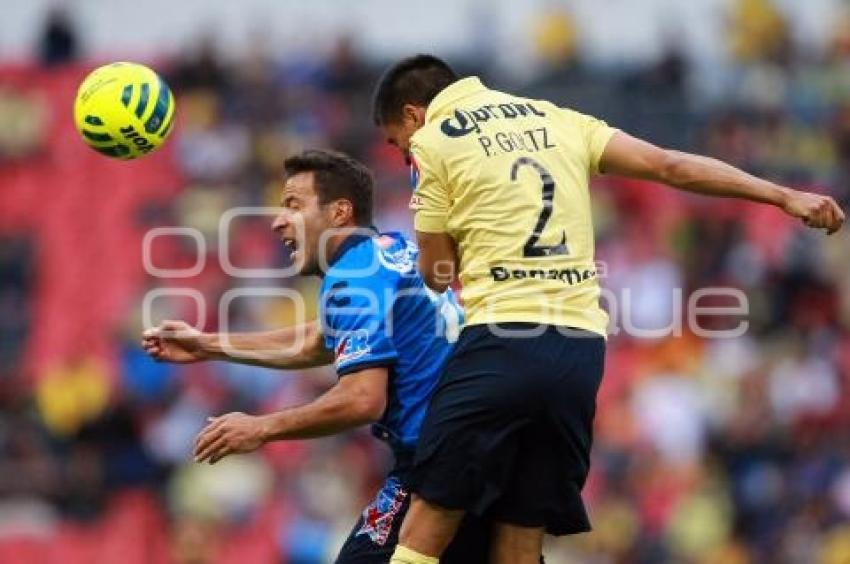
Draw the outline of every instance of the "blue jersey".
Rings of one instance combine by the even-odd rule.
[[[322,283],[320,298],[320,317],[326,347],[334,352],[336,370],[339,377],[371,367],[386,366],[389,370],[387,407],[381,420],[373,426],[373,433],[390,444],[396,452],[411,450],[415,445],[428,404],[463,321],[463,313],[450,289],[440,296],[426,287],[416,267],[418,248],[399,233],[377,234],[353,234],[345,240],[330,263]]]

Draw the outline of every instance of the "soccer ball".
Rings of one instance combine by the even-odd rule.
[[[172,128],[175,114],[175,103],[171,91],[156,73],[143,65],[125,62],[117,62],[97,68],[87,76],[80,86],[74,103],[74,114],[75,124],[85,143],[100,153],[113,158],[124,159],[134,159],[149,154],[163,144]]]

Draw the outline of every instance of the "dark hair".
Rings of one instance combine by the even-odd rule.
[[[338,199],[347,199],[352,203],[354,220],[358,226],[367,227],[372,226],[373,200],[373,177],[368,168],[355,159],[341,152],[314,149],[286,158],[284,165],[286,177],[291,177],[299,173],[312,172],[316,191],[320,204],[326,204]]]
[[[373,121],[379,126],[399,120],[404,104],[412,104],[426,107],[440,91],[456,81],[460,78],[446,62],[434,56],[426,54],[419,54],[394,63],[380,78],[373,96]]]

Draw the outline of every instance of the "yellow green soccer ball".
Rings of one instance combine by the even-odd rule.
[[[97,68],[89,74],[80,86],[74,103],[74,114],[75,124],[85,143],[102,154],[117,159],[135,159],[153,152],[164,143],[172,128],[175,114],[174,98],[169,88],[155,72],[143,65],[125,62],[117,62]]]

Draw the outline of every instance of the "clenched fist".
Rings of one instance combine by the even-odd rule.
[[[209,335],[204,334],[182,321],[165,321],[158,326],[143,332],[142,347],[154,360],[181,363],[190,363],[209,359],[209,354],[204,347]]]
[[[233,412],[214,418],[209,418],[209,423],[199,434],[196,439],[193,454],[196,462],[202,462],[207,460],[212,464],[230,454],[240,454],[254,451],[264,443],[266,434],[263,416],[253,416],[238,412]]]
[[[826,228],[828,235],[836,232],[843,224],[845,217],[844,213],[831,197],[799,191],[791,191],[783,207],[784,211],[794,217],[801,219],[805,225],[815,228]]]

